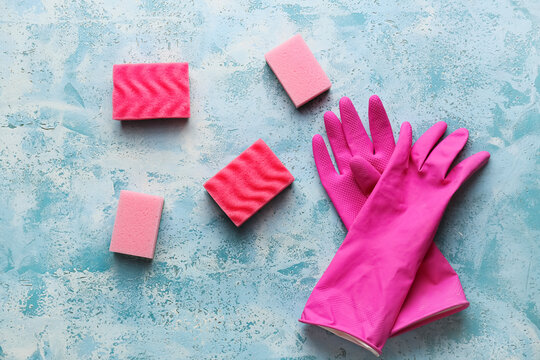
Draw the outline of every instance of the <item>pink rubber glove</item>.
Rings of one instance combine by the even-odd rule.
[[[313,137],[313,150],[316,166],[322,183],[334,205],[346,228],[349,229],[355,218],[378,181],[394,150],[395,144],[390,123],[382,103],[378,96],[374,95],[369,100],[369,122],[373,143],[369,138],[354,106],[349,98],[343,97],[339,103],[342,123],[333,112],[327,112],[324,117],[326,130],[339,170],[339,175],[335,170],[323,139],[320,134]],[[405,301],[392,330],[392,336],[402,333],[465,309],[469,306],[464,293],[458,276],[434,243],[432,243],[419,269],[414,282]],[[354,155],[367,161],[356,162],[351,172],[350,162]],[[441,123],[435,128],[441,131],[439,138],[446,129],[446,123]]]
[[[451,197],[464,181],[487,162],[490,153],[480,152],[462,161],[449,172],[450,166],[469,138],[467,129],[458,129],[435,146],[442,133],[443,123],[437,123],[422,136],[411,150],[412,132],[410,124],[406,122],[402,125],[399,139],[391,159],[369,198],[355,219],[344,241],[308,299],[300,321],[323,327],[362,346],[379,356],[389,336],[422,261],[431,244],[445,209]],[[359,157],[353,159],[353,164],[361,164],[363,160]]]

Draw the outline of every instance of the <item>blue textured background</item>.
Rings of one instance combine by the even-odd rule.
[[[0,359],[117,359],[220,358],[372,359],[366,351],[321,329],[296,322],[310,292],[346,233],[319,181],[311,155],[311,136],[323,132],[323,111],[337,108],[339,97],[349,95],[365,120],[369,95],[376,93],[383,99],[395,130],[405,120],[411,121],[416,137],[437,120],[446,120],[451,130],[464,126],[472,132],[464,156],[485,149],[493,155],[487,167],[455,196],[435,240],[459,274],[471,305],[468,310],[388,341],[383,359],[515,359],[540,357],[539,165],[540,153],[540,4],[537,0],[521,1],[310,1],[270,3],[263,1],[144,1],[0,0]],[[163,120],[123,123],[111,120],[112,64],[128,62],[177,62],[190,62],[192,117],[188,120]],[[203,182],[261,136],[297,178],[294,183],[240,229],[235,228],[202,188]],[[155,259],[152,263],[113,255],[108,249],[120,189],[128,189],[166,197]],[[334,84],[330,92],[297,111],[264,61],[264,53],[296,33],[301,33]]]

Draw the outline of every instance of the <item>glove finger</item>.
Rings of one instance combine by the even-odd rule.
[[[369,108],[368,112],[370,131],[373,142],[374,153],[382,153],[386,155],[388,160],[395,148],[395,143],[390,122],[385,109],[380,98],[376,95],[372,95],[369,100]]]
[[[411,126],[409,122],[404,122],[401,126],[399,138],[394,151],[390,159],[388,164],[387,169],[393,169],[400,170],[406,168],[408,164],[409,158],[412,142],[412,130]]]
[[[428,129],[415,143],[412,148],[411,153],[411,157],[418,170],[420,170],[429,154],[434,147],[445,132],[447,128],[447,124],[441,120],[435,124]]]
[[[321,135],[317,134],[312,138],[312,145],[315,164],[320,178],[323,185],[334,178],[338,175],[335,169],[326,146],[324,140]]]
[[[456,188],[458,188],[472,175],[478,170],[484,166],[488,161],[490,157],[490,153],[486,151],[481,151],[469,157],[462,161],[453,168],[447,176],[447,180],[453,182],[457,185]]]
[[[452,163],[466,144],[468,137],[468,130],[464,128],[461,128],[456,130],[438,144],[429,155],[421,169],[422,170],[432,171],[442,178],[445,178]]]
[[[339,102],[340,114],[343,126],[343,130],[348,144],[352,154],[357,155],[365,156],[373,154],[373,145],[353,104],[351,100],[347,97],[342,97]]]
[[[349,171],[349,162],[352,156],[345,137],[341,123],[335,114],[328,110],[324,115],[325,126],[330,145],[340,173],[341,175],[345,171]]]
[[[366,197],[370,194],[377,183],[380,177],[380,173],[364,158],[360,156],[355,156],[351,161],[350,165],[353,176],[357,184],[362,192]]]

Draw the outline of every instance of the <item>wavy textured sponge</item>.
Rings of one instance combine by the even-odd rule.
[[[300,35],[298,34],[287,41],[270,51],[265,55],[266,61],[279,80],[296,107],[298,108],[322,93],[330,89],[331,83],[329,79]]]
[[[159,118],[188,118],[190,114],[189,82],[188,73],[188,63],[158,63],[154,64],[122,64],[113,66],[113,119],[120,120],[135,120]]]
[[[252,145],[205,183],[204,187],[221,208],[233,222],[236,226],[240,226],[263,206],[294,181],[294,178],[263,140],[259,139]]]
[[[110,247],[109,251],[130,255],[153,259],[164,199],[160,197],[125,190],[121,191]]]

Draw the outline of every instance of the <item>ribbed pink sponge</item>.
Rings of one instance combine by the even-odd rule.
[[[298,34],[289,40],[270,51],[265,55],[266,61],[277,77],[293,102],[297,108],[301,106],[327,90],[331,88],[331,82],[300,35]]]
[[[113,66],[113,119],[120,120],[134,120],[160,118],[188,118],[190,114],[189,82],[188,73],[188,63],[158,63],[154,64],[122,64]]]
[[[153,259],[164,199],[162,197],[149,195],[130,191],[121,191],[110,247],[109,251],[130,255]]]
[[[236,226],[240,226],[263,206],[294,181],[294,178],[263,140],[259,139],[252,145],[205,183],[204,187],[221,208],[233,222]]]

